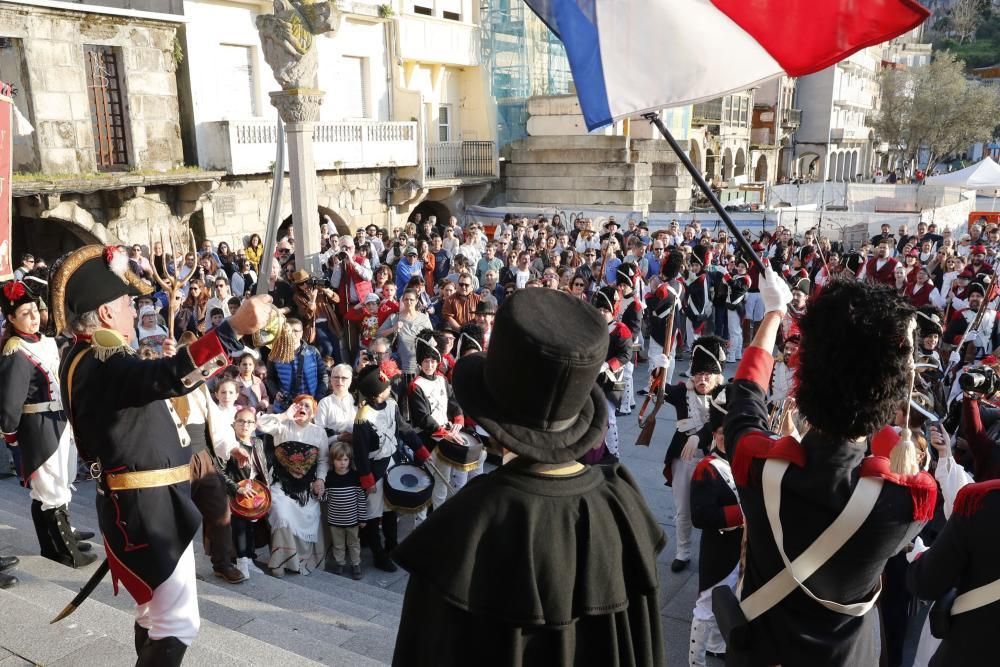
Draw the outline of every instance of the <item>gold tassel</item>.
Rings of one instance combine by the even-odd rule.
[[[20,337],[16,336],[12,336],[4,345],[3,350],[3,355],[6,356],[10,355],[14,353],[21,347],[22,341]]]
[[[909,425],[910,421],[910,405],[913,393],[916,372],[915,365],[911,362],[904,421],[904,426],[900,434],[900,439],[890,452],[890,471],[900,475],[917,475],[920,471],[917,450]]]
[[[286,363],[293,361],[296,352],[292,346],[292,335],[290,326],[286,322],[282,322],[280,330],[270,345],[271,350],[270,359],[277,362]]]

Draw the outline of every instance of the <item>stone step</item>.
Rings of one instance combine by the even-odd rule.
[[[624,136],[584,135],[586,136],[530,136],[516,141],[511,144],[511,148],[516,151],[555,150],[625,150],[629,148],[629,138]]]
[[[516,163],[511,162],[506,165],[504,174],[508,177],[611,177],[629,178],[648,177],[653,173],[653,166],[648,163],[626,164],[627,163],[596,164]]]
[[[579,164],[630,163],[630,151],[626,149],[575,149],[567,150],[563,149],[521,150],[511,150],[511,161],[516,164],[524,163],[563,164]]]
[[[583,191],[562,189],[532,190],[508,189],[507,193],[509,201],[514,202],[536,204],[550,204],[556,202],[573,206],[586,205],[609,205],[641,206],[649,204],[652,196],[650,190],[632,191],[588,190]]]
[[[651,176],[632,177],[600,176],[538,176],[534,177],[507,177],[507,190],[556,189],[593,190],[643,190],[651,187]]]
[[[196,556],[199,598],[204,630],[198,637],[201,644],[205,626],[228,628],[309,659],[328,664],[377,665],[391,662],[401,598],[398,593],[320,572],[304,577],[291,575],[280,581],[255,568],[249,581],[234,585],[227,584],[213,575],[211,564],[207,556],[200,554]],[[6,489],[0,499],[0,522],[13,526],[14,553],[36,553],[37,545],[30,519],[7,511],[11,506]],[[48,568],[44,574],[54,577],[76,579],[73,591],[80,587],[96,565],[79,572],[37,557],[40,568]],[[126,592],[115,598],[111,586],[104,583],[95,590],[90,599],[131,610],[132,606]],[[96,529],[96,519],[91,526],[87,509],[75,501],[71,509],[77,528]],[[60,597],[63,605],[72,598],[72,590]],[[15,491],[27,502],[27,492],[14,487]],[[94,551],[103,557],[103,548],[97,544]],[[291,584],[293,579],[303,579],[303,586]],[[342,590],[338,583],[347,584]]]
[[[576,95],[548,95],[544,96],[535,96],[528,99],[527,106],[528,115],[554,115],[558,116],[563,115],[582,115],[582,110]]]

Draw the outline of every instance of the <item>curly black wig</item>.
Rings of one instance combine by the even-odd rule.
[[[888,286],[850,280],[836,279],[829,284],[809,306],[799,322],[801,337],[797,375],[796,401],[800,412],[813,427],[830,435],[853,439],[871,434],[892,421],[896,409],[908,391],[908,371],[913,343],[909,333],[915,310]]]

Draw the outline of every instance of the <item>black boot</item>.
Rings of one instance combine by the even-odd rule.
[[[0,573],[0,589],[8,589],[12,587],[18,583],[18,579],[14,576]]]
[[[384,547],[386,552],[392,553],[398,544],[398,516],[396,512],[386,512],[382,514],[381,523],[382,533],[384,536]]]
[[[187,646],[176,637],[167,637],[157,640],[147,639],[139,652],[136,667],[179,667],[182,662]]]
[[[42,512],[46,517],[50,538],[57,551],[57,557],[52,559],[65,565],[78,569],[91,564],[97,560],[96,554],[81,552],[73,535],[69,520],[66,505],[54,509]]]
[[[148,639],[148,630],[137,623],[134,623],[134,640],[137,657],[141,655],[142,649]]]
[[[40,555],[45,558],[56,561],[58,561],[60,556],[59,551],[52,539],[52,532],[50,529],[50,523],[49,514],[42,509],[42,503],[37,500],[33,500],[31,504],[31,512],[32,518],[40,548]]]
[[[368,537],[368,544],[372,551],[374,559],[374,564],[376,568],[387,572],[394,572],[398,569],[384,549],[380,532],[380,527],[381,519],[374,519],[367,522],[366,529]]]

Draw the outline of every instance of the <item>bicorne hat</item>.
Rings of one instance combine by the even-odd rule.
[[[920,338],[935,334],[939,335],[943,333],[943,328],[941,316],[937,309],[931,306],[925,306],[916,311],[917,318],[916,320]]]
[[[50,302],[54,314],[56,331],[62,332],[73,318],[96,309],[125,295],[136,297],[151,294],[153,289],[129,269],[128,257],[124,248],[115,246],[88,245],[70,253],[56,262],[52,269],[50,281]]]
[[[24,304],[39,302],[37,298],[24,282],[15,280],[4,284],[0,290],[0,307],[4,316],[13,316],[17,309]]]
[[[424,329],[418,333],[415,339],[415,357],[418,365],[428,358],[432,358],[440,362],[442,357],[438,347],[437,339],[433,330],[429,329]]]
[[[702,336],[695,341],[692,350],[690,370],[690,375],[695,375],[701,373],[723,374],[726,359],[725,350],[726,342],[718,336]]]
[[[562,463],[577,459],[602,442],[608,419],[606,399],[596,380],[607,351],[607,325],[595,308],[559,290],[528,289],[517,291],[506,299],[498,311],[488,352],[466,356],[457,362],[453,375],[453,387],[464,412],[470,416],[502,446],[529,460],[544,463]]]

